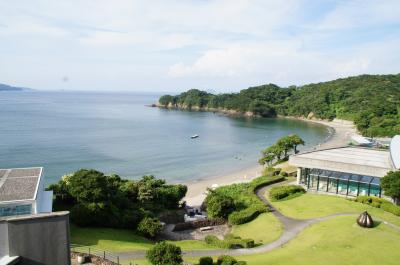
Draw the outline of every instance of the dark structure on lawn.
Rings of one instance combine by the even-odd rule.
[[[372,228],[374,226],[374,222],[372,218],[368,213],[367,211],[366,211],[361,214],[360,215],[357,219],[357,223],[362,227],[367,228]]]

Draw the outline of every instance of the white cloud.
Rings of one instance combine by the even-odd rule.
[[[274,1],[257,0],[253,1],[239,0],[192,1],[170,0],[138,1],[122,0],[117,1],[97,0],[74,1],[22,0],[11,3],[6,1],[0,2],[0,37],[2,41],[0,68],[5,70],[0,72],[0,81],[50,89],[59,85],[60,76],[67,75],[72,81],[67,83],[70,89],[88,87],[95,89],[110,89],[116,81],[121,89],[183,89],[200,85],[206,88],[216,88],[227,90],[256,83],[271,82],[282,84],[294,84],[321,81],[351,74],[399,72],[400,66],[399,50],[400,42],[400,2],[396,0],[368,1],[338,1],[329,6],[323,1],[302,0]],[[367,35],[372,28],[373,37]],[[308,7],[321,5],[314,10]]]

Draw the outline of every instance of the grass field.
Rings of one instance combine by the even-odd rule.
[[[121,252],[125,251],[138,250],[146,250],[154,244],[152,242],[136,234],[130,230],[121,229],[101,228],[83,228],[71,225],[71,243],[76,244],[95,247],[109,251]]]
[[[71,240],[73,244],[96,247],[102,249],[115,252],[122,252],[140,250],[146,250],[153,245],[153,242],[142,237],[129,230],[121,229],[99,228],[83,228],[75,226],[71,226]],[[243,238],[249,238],[254,239],[256,244],[260,243],[263,244],[273,241],[279,237],[282,231],[282,227],[279,221],[270,213],[266,213],[261,215],[251,222],[243,225],[237,225],[232,228],[232,232],[235,236],[239,236]],[[196,250],[215,249],[215,247],[208,245],[203,241],[193,240],[184,240],[182,241],[169,241],[172,243],[182,248],[182,250]]]
[[[400,226],[400,217],[371,206],[348,200],[344,198],[335,196],[306,193],[298,197],[286,200],[271,203],[285,215],[297,219],[305,219],[317,217],[321,217],[339,213],[353,213],[358,214],[366,210],[371,214],[373,218],[376,217]]]
[[[232,228],[232,232],[235,236],[239,236],[242,238],[249,238],[254,239],[256,244],[265,244],[273,241],[277,239],[281,235],[282,231],[282,225],[276,217],[271,213],[264,213],[259,216],[251,222],[241,225],[237,225]]]
[[[315,264],[334,265],[355,264],[372,265],[379,264],[392,265],[399,264],[400,256],[400,232],[382,223],[372,229],[360,228],[356,223],[353,217],[337,217],[337,218],[314,225],[306,229],[296,238],[285,246],[281,248],[265,254],[237,257],[253,265],[271,264],[278,265],[290,265]]]
[[[286,245],[280,248],[267,253],[245,256],[238,256],[237,259],[246,261],[248,265],[263,265],[267,264],[280,265],[307,265],[312,264],[335,265],[353,265],[357,264],[370,265],[382,264],[387,265],[395,265],[399,264],[400,256],[398,249],[400,246],[400,232],[382,223],[371,229],[362,228],[357,225],[353,217],[339,217],[313,225],[300,233],[300,235]],[[199,258],[185,258],[185,261],[195,263]],[[144,260],[142,264],[147,264]]]
[[[151,241],[138,235],[131,230],[103,228],[83,228],[75,226],[71,226],[71,243],[86,246],[90,246],[113,252],[123,252],[141,250],[146,250],[155,244]],[[203,249],[215,249],[211,246],[207,245],[204,241],[190,240],[184,240],[182,241],[169,241],[172,243],[179,246],[184,250]]]

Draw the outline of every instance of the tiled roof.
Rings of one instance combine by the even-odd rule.
[[[42,168],[24,168],[22,169],[0,169],[0,202],[35,199],[37,190],[38,183],[40,180]]]

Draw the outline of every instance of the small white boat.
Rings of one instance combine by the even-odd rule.
[[[200,136],[196,134],[194,135],[192,135],[191,138],[192,139],[198,138]]]

